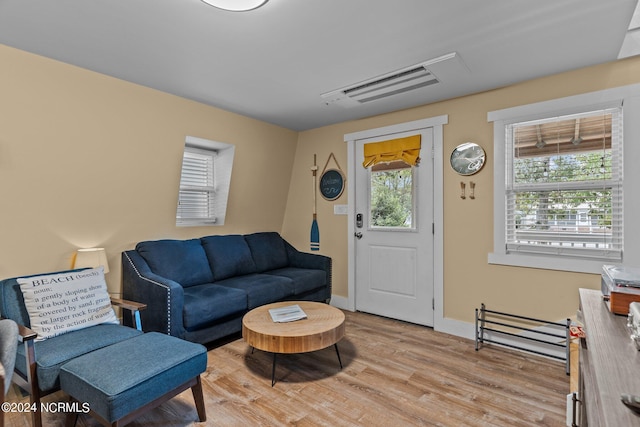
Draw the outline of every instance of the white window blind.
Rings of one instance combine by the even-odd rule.
[[[505,127],[506,157],[506,207],[505,226],[507,253],[534,253],[616,261],[621,260],[623,244],[622,197],[622,112],[620,107],[591,112],[510,124]]]
[[[212,224],[216,222],[215,211],[215,192],[214,162],[217,153],[212,150],[207,150],[186,146],[184,151],[176,219],[178,224]]]

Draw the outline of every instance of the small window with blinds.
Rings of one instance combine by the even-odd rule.
[[[613,261],[621,261],[623,231],[622,208],[622,108],[610,108],[591,112],[509,124],[505,127],[506,157],[506,201],[506,253],[529,253]]]
[[[216,155],[216,151],[202,149],[186,146],[184,151],[180,181],[180,186],[176,219],[178,225],[204,225],[216,223],[215,208],[215,200],[216,194],[215,187],[214,162]]]

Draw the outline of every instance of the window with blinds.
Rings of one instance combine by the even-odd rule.
[[[180,181],[180,186],[176,219],[177,225],[203,225],[216,223],[215,208],[215,181],[214,168],[216,151],[185,146]]]
[[[591,112],[505,125],[506,159],[506,225],[506,253],[535,253],[614,261],[621,260],[623,231],[622,208],[622,108],[611,108]]]

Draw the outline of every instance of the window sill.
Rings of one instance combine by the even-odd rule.
[[[595,274],[602,274],[602,265],[613,263],[611,261],[560,258],[556,256],[512,254],[489,253],[488,258],[488,263],[491,264],[551,270]]]
[[[191,227],[208,226],[212,226],[223,225],[218,223],[215,219],[211,219],[213,220],[198,220],[188,221],[176,222],[176,226],[179,227]]]

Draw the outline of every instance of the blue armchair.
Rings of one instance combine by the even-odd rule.
[[[59,373],[61,366],[70,360],[93,351],[125,340],[143,333],[140,330],[116,324],[101,324],[69,332],[41,341],[35,341],[37,334],[30,329],[30,321],[21,290],[16,278],[0,280],[0,311],[3,317],[13,320],[18,326],[19,335],[16,341],[17,346],[13,382],[30,394],[30,401],[37,410],[32,413],[32,425],[38,427],[42,426],[40,398],[60,389]],[[112,299],[111,303],[131,313],[135,325],[138,311],[146,306],[134,302]],[[6,365],[7,377],[10,371]]]

